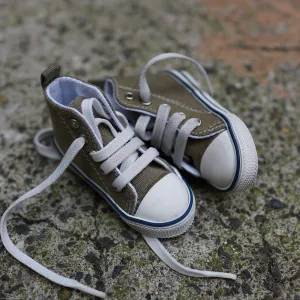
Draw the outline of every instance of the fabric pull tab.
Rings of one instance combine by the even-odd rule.
[[[59,65],[55,64],[51,65],[51,66],[41,73],[41,84],[43,88],[46,88],[49,84],[50,83],[55,79],[60,76],[61,67]]]

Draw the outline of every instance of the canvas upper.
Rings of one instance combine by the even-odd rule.
[[[186,58],[199,65],[196,61],[178,54],[166,53],[153,58],[145,67],[140,76],[119,76],[108,78],[103,82],[97,81],[90,81],[95,84],[102,85],[107,96],[114,107],[125,115],[135,129],[138,136],[160,150],[180,169],[184,169],[196,176],[202,177],[219,189],[223,190],[244,189],[252,186],[255,180],[257,171],[257,156],[254,143],[249,131],[243,122],[224,108],[207,94],[191,74],[180,70],[170,70],[155,74],[146,74],[147,69],[154,63],[169,57]],[[167,138],[174,129],[168,129],[169,123],[176,123],[177,129],[177,135],[171,140]],[[151,135],[155,130],[159,142],[155,141]],[[188,132],[188,137],[186,141],[181,137]],[[147,100],[143,99],[145,93],[149,95]],[[182,160],[176,152],[182,152]],[[199,124],[192,125],[192,119]]]
[[[160,105],[164,104],[168,104],[171,108],[169,116],[177,112],[185,113],[186,119],[196,118],[201,120],[201,125],[193,130],[186,145],[185,154],[185,162],[193,166],[199,173],[199,175],[210,181],[221,188],[229,186],[233,179],[235,162],[236,158],[234,156],[232,161],[225,159],[224,155],[220,156],[216,152],[212,161],[211,157],[205,159],[204,153],[215,139],[222,133],[227,134],[227,140],[229,140],[226,125],[221,118],[213,114],[204,106],[200,102],[196,101],[192,94],[183,86],[179,84],[168,72],[157,74],[148,74],[148,80],[151,91],[151,105],[143,105],[141,102],[138,89],[139,80],[139,76],[116,77],[107,79],[104,88],[105,92],[111,103],[115,103],[115,108],[122,111],[133,124],[136,123],[137,115],[144,114],[155,116]],[[209,171],[206,173],[206,164],[210,165],[210,171],[215,160],[219,180]],[[224,163],[228,162],[228,166],[224,166],[224,173],[219,167],[223,160],[224,157]],[[132,99],[128,99],[128,93],[132,93]],[[232,147],[228,149],[228,152],[233,153]],[[192,170],[193,174],[197,175],[196,170]],[[184,120],[180,125],[179,128],[184,124]],[[219,150],[224,154],[224,149]],[[176,166],[180,168],[183,166]]]
[[[186,119],[197,118],[201,121],[201,126],[195,128],[191,134],[186,150],[186,156],[192,158],[194,166],[199,168],[202,156],[208,146],[220,132],[226,130],[226,126],[220,117],[214,115],[200,103],[196,101],[189,91],[181,85],[167,72],[157,74],[148,74],[148,80],[151,91],[151,105],[143,105],[141,102],[138,89],[139,83],[139,76],[130,76],[122,77],[118,76],[106,81],[106,85],[104,87],[104,91],[111,101],[111,94],[117,102],[123,107],[131,111],[134,109],[140,110],[142,113],[156,115],[158,109],[161,104],[167,104],[171,106],[170,116],[176,112],[182,112],[186,115]],[[128,118],[134,121],[137,116],[128,113]],[[126,96],[128,92],[133,93],[133,99],[128,99]],[[179,127],[179,128],[184,124],[184,120]]]
[[[164,222],[171,221],[180,217],[186,212],[189,204],[189,195],[186,187],[180,178],[172,172],[172,168],[164,161],[157,157],[152,161],[127,184],[121,191],[117,191],[111,184],[120,174],[120,168],[113,170],[107,174],[103,174],[99,168],[100,164],[91,157],[90,153],[99,151],[113,141],[114,136],[110,128],[105,123],[101,123],[98,127],[103,144],[102,148],[94,133],[85,120],[82,113],[82,103],[88,98],[101,96],[101,104],[107,112],[109,107],[114,115],[114,110],[99,89],[96,87],[70,77],[60,77],[56,74],[50,83],[44,85],[44,92],[46,101],[48,105],[53,126],[55,141],[56,145],[61,152],[65,153],[72,142],[76,137],[83,136],[86,140],[86,144],[74,159],[73,163],[79,171],[85,175],[89,180],[97,185],[107,193],[112,200],[122,209],[130,215],[135,215],[148,221],[159,222]],[[173,194],[162,194],[163,190],[171,187],[177,196],[176,198]],[[121,132],[120,128],[115,124],[113,120],[108,120],[117,132]],[[95,117],[102,117],[96,115],[98,113],[94,110]],[[140,151],[139,156],[144,155]],[[152,211],[148,208],[152,206]],[[146,150],[145,146],[141,148]],[[159,209],[156,212],[155,207]]]
[[[79,80],[69,77],[60,77],[60,66],[55,65],[42,72],[41,81],[46,101],[50,112],[53,128],[42,129],[34,136],[34,143],[37,151],[44,157],[61,160],[54,171],[42,182],[18,198],[6,209],[1,218],[0,227],[0,232],[2,244],[9,253],[26,266],[55,283],[69,288],[73,288],[97,297],[105,298],[106,294],[92,287],[87,286],[77,280],[60,275],[40,264],[21,250],[10,238],[7,225],[10,215],[20,207],[23,202],[41,193],[59,179],[68,167],[80,176],[96,191],[105,198],[123,220],[130,226],[141,233],[149,246],[167,266],[184,275],[196,277],[218,277],[236,280],[236,275],[228,273],[198,270],[187,267],[181,264],[173,257],[158,239],[177,236],[182,234],[189,228],[193,221],[195,212],[195,203],[193,194],[188,184],[184,182],[177,170],[158,157],[158,151],[154,148],[144,148],[144,142],[135,135],[125,116],[119,112],[115,112],[101,91],[96,87]]]

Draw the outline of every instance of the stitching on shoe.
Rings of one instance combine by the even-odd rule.
[[[203,130],[196,130],[195,133],[200,135],[203,134],[214,131],[214,130],[219,128],[223,126],[223,124],[221,120],[219,120],[213,124],[209,125],[207,129]],[[191,111],[198,112],[204,114],[211,114],[211,112],[205,112],[195,109],[188,107],[190,106],[185,106],[181,103],[178,105],[176,100],[169,99],[159,95],[154,94],[150,94],[153,96],[160,99],[170,101],[176,105],[181,106]],[[119,88],[124,90],[125,89],[126,89],[138,92],[139,90],[124,86],[118,84],[117,80],[115,79],[114,79],[116,86],[114,89],[115,93],[116,91],[117,96],[122,103],[125,103],[121,99],[119,91]],[[142,110],[146,109],[145,108],[144,106],[129,103],[125,102],[126,105],[133,108],[139,108]],[[156,112],[155,110],[149,107],[147,107],[148,110],[155,114]]]
[[[151,93],[151,97],[152,96],[155,98],[167,101],[167,102],[172,103],[175,105],[179,106],[188,110],[191,111],[204,114],[211,114],[211,112],[207,112],[203,110],[199,110],[186,105],[182,104],[179,102],[175,100],[159,95]],[[120,85],[117,86],[121,89],[127,90],[125,89],[128,89],[129,90],[138,92],[140,90]],[[149,111],[150,110],[154,112],[156,111],[148,107]],[[138,107],[143,108],[145,107],[143,106],[135,105]],[[118,95],[120,99],[119,91],[118,94]]]
[[[112,191],[109,186],[106,185],[104,181],[103,181],[99,172],[96,167],[95,167],[93,162],[91,158],[87,154],[83,148],[82,151],[83,156],[87,159],[90,165],[95,172],[98,178],[104,186],[107,192],[110,194]],[[76,138],[75,134],[71,131],[69,126],[63,119],[60,114],[60,117],[67,129],[71,134],[73,138]],[[132,205],[127,203],[130,201],[126,201],[125,204],[125,208],[127,211],[132,209]],[[68,114],[70,113],[68,112],[67,112]]]
[[[209,112],[202,110],[196,109],[189,106],[187,106],[183,104],[176,100],[168,98],[164,96],[159,95],[151,93],[151,97],[152,96],[155,98],[163,100],[167,102],[172,103],[175,105],[179,106],[186,109],[190,111],[206,114],[211,114],[211,112]],[[119,88],[125,90],[129,90],[137,92],[140,90],[136,89],[135,89],[128,87],[120,85],[118,85]]]
[[[211,132],[223,126],[224,124],[219,120],[214,123],[208,126],[208,128],[204,130],[196,130],[195,133],[200,135],[203,134]],[[143,106],[129,103],[122,101],[119,92],[119,90],[115,88],[115,91],[117,94],[118,99],[123,103],[124,103],[130,107],[135,108],[139,108],[144,111],[145,107]],[[177,103],[173,103],[176,105],[181,106],[187,109],[190,111],[198,112],[204,114],[211,114],[211,112],[205,112],[194,109],[190,109],[190,107],[182,105],[183,104],[178,105]],[[126,89],[139,92],[138,91],[138,89],[134,89],[129,87],[118,85],[116,79],[114,79],[118,88],[122,89]],[[154,94],[150,94],[153,96],[160,99],[164,100],[169,99],[166,101],[173,101],[177,102],[178,101],[174,100],[158,95]],[[147,111],[148,110],[155,114],[156,112],[157,111],[149,107],[147,107]]]

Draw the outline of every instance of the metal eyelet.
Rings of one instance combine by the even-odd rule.
[[[128,100],[133,100],[134,98],[134,96],[132,92],[128,92],[125,94],[125,98]]]
[[[114,191],[116,192],[120,192],[116,187],[112,186]]]
[[[88,140],[86,136],[87,135],[82,134],[81,137],[84,138],[85,142],[85,146],[86,145],[88,144]]]
[[[198,120],[195,122],[197,122],[197,126],[200,126],[202,123],[200,119],[196,119]]]
[[[141,97],[140,95],[139,98],[139,99],[141,103],[142,104],[146,106],[152,105],[151,104],[152,102],[151,101],[147,102],[144,102]]]
[[[70,126],[74,129],[78,129],[79,127],[79,125],[77,121],[78,120],[72,119],[70,121]]]

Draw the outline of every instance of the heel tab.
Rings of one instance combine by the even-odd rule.
[[[53,64],[41,73],[41,77],[40,79],[43,90],[44,89],[55,79],[60,76],[61,67],[57,64]]]

